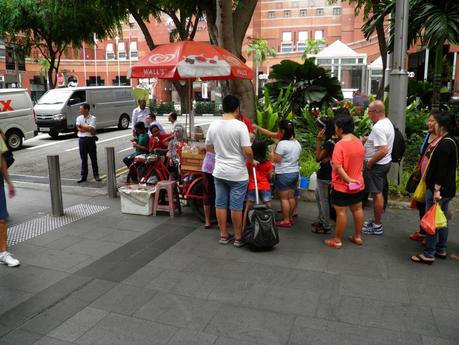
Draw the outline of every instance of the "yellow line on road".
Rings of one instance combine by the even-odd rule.
[[[124,166],[125,167],[122,167],[116,170],[115,173],[116,177],[117,177],[127,172],[128,172],[128,167]],[[102,181],[106,181],[107,179],[107,175],[102,175],[101,177]]]

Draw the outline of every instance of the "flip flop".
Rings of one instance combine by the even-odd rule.
[[[290,222],[286,223],[285,223],[281,221],[277,221],[276,223],[277,227],[286,228],[291,228],[292,226],[292,224]]]
[[[421,233],[417,231],[412,233],[409,236],[410,239],[414,241],[423,241],[425,239],[425,235],[419,234]]]
[[[412,262],[423,264],[432,265],[434,261],[434,259],[425,259],[425,258],[422,254],[418,254],[418,255],[411,256],[411,258],[410,258]]]
[[[459,254],[452,254],[451,253],[450,258],[454,260],[458,260],[459,262]]]
[[[331,248],[336,249],[340,249],[342,247],[342,243],[341,242],[337,242],[333,239],[328,239],[324,241],[325,245]]]
[[[356,245],[360,246],[363,245],[363,240],[360,238],[355,238],[354,236],[350,236],[349,239],[350,241]]]
[[[316,227],[311,229],[311,233],[312,232],[316,234],[326,234],[330,233],[332,229],[331,228],[327,229],[321,226],[320,227]]]

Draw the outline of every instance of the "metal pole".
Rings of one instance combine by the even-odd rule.
[[[405,61],[407,54],[408,21],[409,9],[409,0],[397,0],[395,14],[395,26],[394,49],[392,56],[392,70],[390,75],[389,110],[389,116],[396,127],[403,133],[405,132],[407,93],[408,81],[408,74],[405,68]],[[395,169],[391,169],[389,176],[390,180],[401,180],[397,178],[401,172],[401,165],[399,171],[395,171]]]
[[[64,216],[61,183],[60,170],[59,159],[58,155],[47,155],[48,166],[49,176],[49,181],[51,197],[52,211],[52,215],[55,217]]]
[[[83,41],[82,45],[83,53],[83,57],[84,73],[84,86],[88,85],[87,84],[87,79],[86,62],[86,55],[85,48],[85,44]]]
[[[95,43],[94,48],[94,60],[95,76],[95,80],[96,86],[98,86],[98,82],[97,77],[98,79],[97,66],[97,46]]]
[[[429,48],[426,48],[425,53],[425,61],[424,72],[424,76],[423,80],[426,81],[428,80],[428,76],[429,62],[429,52],[430,52]]]
[[[114,147],[106,147],[107,165],[107,182],[108,194],[110,198],[116,198],[117,196],[116,174],[115,169],[115,151]]]

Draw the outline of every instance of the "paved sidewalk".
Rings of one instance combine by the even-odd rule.
[[[149,345],[153,344],[184,345],[282,345],[348,345],[457,345],[459,341],[459,262],[437,260],[432,267],[409,262],[409,256],[420,251],[420,244],[409,240],[407,234],[417,227],[416,212],[403,210],[389,210],[385,217],[385,234],[381,237],[364,237],[365,243],[361,248],[345,241],[342,250],[333,250],[323,245],[324,236],[311,233],[309,225],[314,219],[316,209],[314,203],[301,203],[300,216],[294,230],[281,229],[281,243],[274,251],[261,253],[217,244],[218,230],[205,230],[186,207],[183,215],[172,220],[166,214],[156,217],[127,215],[120,213],[120,201],[96,193],[86,196],[73,193],[64,193],[65,207],[75,213],[60,227],[14,245],[11,250],[23,263],[18,270],[0,266],[0,345],[72,345]],[[50,195],[44,191],[19,188],[17,198],[9,200],[10,228],[31,228],[27,237],[57,225],[47,215],[50,211]],[[450,223],[450,252],[459,252],[458,220]],[[89,216],[81,210],[93,210]]]

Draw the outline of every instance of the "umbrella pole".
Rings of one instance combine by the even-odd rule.
[[[192,105],[193,97],[193,93],[192,86],[193,88],[192,80],[190,79],[188,79],[188,89],[189,95],[188,93],[189,99],[189,107],[188,111],[189,115],[189,135],[191,139],[194,132],[194,119],[192,111],[193,111],[193,103]]]

